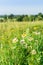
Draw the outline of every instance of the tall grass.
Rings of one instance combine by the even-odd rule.
[[[43,22],[2,22],[4,23],[0,23],[0,65],[43,65]]]

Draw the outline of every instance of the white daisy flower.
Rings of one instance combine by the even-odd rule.
[[[36,50],[34,48],[31,52],[32,55],[35,55],[36,54]]]
[[[25,42],[24,38],[23,40],[20,40],[21,45],[22,44],[26,43]]]
[[[35,39],[31,37],[30,36],[28,40],[31,41],[33,41]]]
[[[32,32],[36,35],[40,35],[40,32]]]
[[[12,41],[12,43],[14,43],[18,42],[18,39],[15,37]]]

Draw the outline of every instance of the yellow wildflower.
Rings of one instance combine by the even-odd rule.
[[[34,27],[34,30],[37,30],[37,27]]]
[[[26,37],[26,33],[23,33],[22,36],[22,38]]]

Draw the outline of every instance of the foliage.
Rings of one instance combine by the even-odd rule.
[[[5,23],[7,21],[8,17],[9,16],[5,15],[4,16]]]
[[[17,21],[23,21],[24,15],[20,16],[20,15],[17,17]]]
[[[30,20],[31,22],[34,21],[32,22],[37,21],[43,21],[43,14],[41,13],[39,13],[35,15],[16,15],[12,14],[8,15],[4,15],[0,16],[0,18],[4,18],[4,19],[3,23],[4,21],[7,22],[10,18],[10,21],[13,21],[11,20],[20,22],[27,21],[29,22]]]
[[[13,22],[9,22],[11,23],[7,22],[9,23],[4,22],[6,23],[1,24],[3,23],[0,23],[0,65],[43,65],[43,23],[39,22],[41,23],[36,22],[38,23],[27,23],[29,22],[25,23],[25,22],[22,23],[18,22],[20,23],[16,22],[17,23]]]
[[[25,15],[23,19],[23,21],[29,21],[29,19],[28,15]]]
[[[14,17],[13,13],[12,15],[11,13],[8,17],[9,19],[13,19]]]

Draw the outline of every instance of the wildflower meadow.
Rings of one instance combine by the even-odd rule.
[[[0,65],[43,65],[43,22],[36,22],[38,23],[34,22],[22,22],[24,23],[20,22],[15,22],[17,23],[13,22],[7,22],[3,23],[0,23]]]

